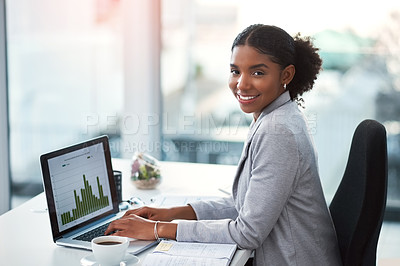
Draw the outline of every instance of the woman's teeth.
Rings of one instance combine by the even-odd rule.
[[[250,100],[255,98],[259,95],[253,96],[243,96],[239,94],[238,93],[238,97],[242,100]]]

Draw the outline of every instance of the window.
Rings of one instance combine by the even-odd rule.
[[[162,86],[164,98],[164,152],[164,160],[172,160],[207,163],[237,164],[248,128],[252,117],[243,113],[238,107],[227,87],[229,71],[230,46],[239,29],[240,7],[236,1],[187,1],[163,0],[162,24],[163,28],[162,35],[163,48],[162,53]]]
[[[42,191],[41,174],[39,160],[40,154],[107,132],[107,118],[112,119],[122,112],[123,102],[122,23],[120,1],[104,0],[79,1],[23,0],[6,1],[7,21],[9,99],[10,145],[10,159],[14,194],[25,195],[29,197]],[[21,202],[13,202],[14,206]]]
[[[256,23],[274,24],[283,28],[293,35],[300,31],[304,35],[311,35],[324,61],[324,70],[319,77],[312,92],[304,95],[304,108],[319,155],[320,173],[327,199],[332,197],[343,173],[353,132],[358,123],[365,118],[373,118],[385,124],[388,134],[389,173],[388,210],[400,213],[400,112],[398,105],[400,92],[399,74],[400,4],[396,1],[385,0],[371,7],[360,1],[337,1],[322,6],[316,0],[283,2],[210,0],[91,0],[85,1],[14,0],[6,1],[9,122],[10,128],[10,160],[14,194],[32,196],[42,191],[39,155],[50,150],[102,134],[109,134],[112,146],[112,156],[129,158],[138,147],[132,144],[153,142],[157,145],[143,149],[164,160],[210,163],[237,164],[252,116],[242,113],[227,87],[231,43],[236,35],[248,25]],[[138,132],[133,124],[139,122],[145,125],[144,131]],[[353,13],[362,6],[363,12]]]
[[[159,124],[154,123],[151,119],[160,117],[159,89],[159,55],[160,7],[159,0],[144,1],[138,0],[90,0],[86,1],[14,0],[6,3],[8,57],[10,145],[10,154],[13,196],[12,206],[16,206],[25,200],[42,191],[41,171],[39,161],[40,154],[97,136],[105,134],[109,136],[112,156],[130,158],[139,144],[148,145],[149,141],[160,143]]]

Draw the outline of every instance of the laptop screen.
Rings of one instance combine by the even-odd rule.
[[[115,185],[113,178],[108,140],[107,136],[105,136],[61,149],[41,156],[44,183],[53,232],[53,236],[69,231],[90,222],[118,211],[118,203],[116,197]]]

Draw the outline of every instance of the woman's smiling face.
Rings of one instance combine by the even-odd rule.
[[[268,55],[260,53],[253,47],[246,45],[235,46],[232,52],[230,67],[231,71],[229,81],[229,86],[238,101],[243,112],[248,113],[253,113],[254,119],[256,120],[263,109],[267,106],[285,91],[283,84],[282,70],[280,65],[272,61]]]

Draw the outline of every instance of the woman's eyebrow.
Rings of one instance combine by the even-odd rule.
[[[262,63],[261,64],[257,64],[250,67],[250,69],[253,69],[262,67],[269,68],[266,64]]]
[[[249,69],[253,69],[262,67],[269,68],[266,64],[260,63],[262,64],[257,64],[249,67]],[[238,68],[238,66],[234,64],[232,64],[231,62],[230,67],[234,68]]]

